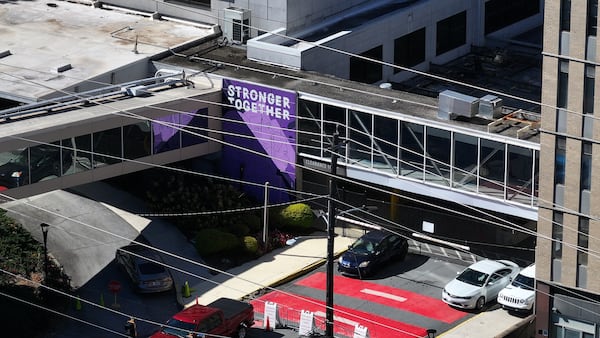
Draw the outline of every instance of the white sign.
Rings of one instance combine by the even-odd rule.
[[[423,221],[422,224],[422,229],[424,232],[433,233],[434,233],[434,223],[429,222],[425,221]]]
[[[309,311],[302,310],[301,314],[299,330],[298,332],[302,337],[303,335],[307,336],[313,333],[314,321],[314,313]]]
[[[367,327],[357,324],[355,327],[353,338],[369,338],[369,335]]]

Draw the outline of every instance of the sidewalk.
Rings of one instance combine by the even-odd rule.
[[[326,262],[327,252],[327,237],[299,237],[295,244],[269,252],[258,259],[246,263],[240,266],[227,270],[227,274],[221,273],[213,277],[208,281],[202,281],[198,283],[190,284],[191,292],[191,297],[183,297],[181,287],[185,281],[179,280],[177,294],[179,303],[185,306],[192,305],[197,301],[201,304],[207,304],[221,297],[240,299],[252,294],[264,288],[278,285],[292,279],[317,266]],[[337,235],[334,240],[334,253],[336,257],[355,241],[355,238]]]

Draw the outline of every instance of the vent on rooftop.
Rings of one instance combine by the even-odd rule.
[[[66,65],[59,66],[54,70],[58,73],[61,73],[66,71],[72,69],[72,65],[70,64],[64,64]]]
[[[3,50],[5,51],[1,51],[0,54],[0,58],[3,58],[11,55],[13,54],[9,51],[11,50]]]

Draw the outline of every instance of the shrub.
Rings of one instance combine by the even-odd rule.
[[[300,228],[303,229],[309,228],[313,225],[314,217],[315,217],[309,205],[302,203],[296,203],[288,206],[281,210],[280,214],[281,218],[280,217],[281,226],[284,227]]]
[[[212,255],[218,253],[232,250],[240,246],[239,238],[232,234],[218,229],[210,228],[212,229],[202,229],[197,234],[195,240],[196,249],[200,255]]]
[[[258,253],[259,246],[258,241],[255,237],[249,236],[245,236],[243,239],[243,243],[244,249],[245,251],[254,255]]]

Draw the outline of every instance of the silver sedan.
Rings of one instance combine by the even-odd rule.
[[[506,260],[491,260],[487,259],[475,263],[464,270],[454,279],[445,286],[442,292],[442,300],[449,305],[460,308],[481,310],[487,303],[496,299],[500,291],[512,281],[519,272],[520,268],[516,263]]]

